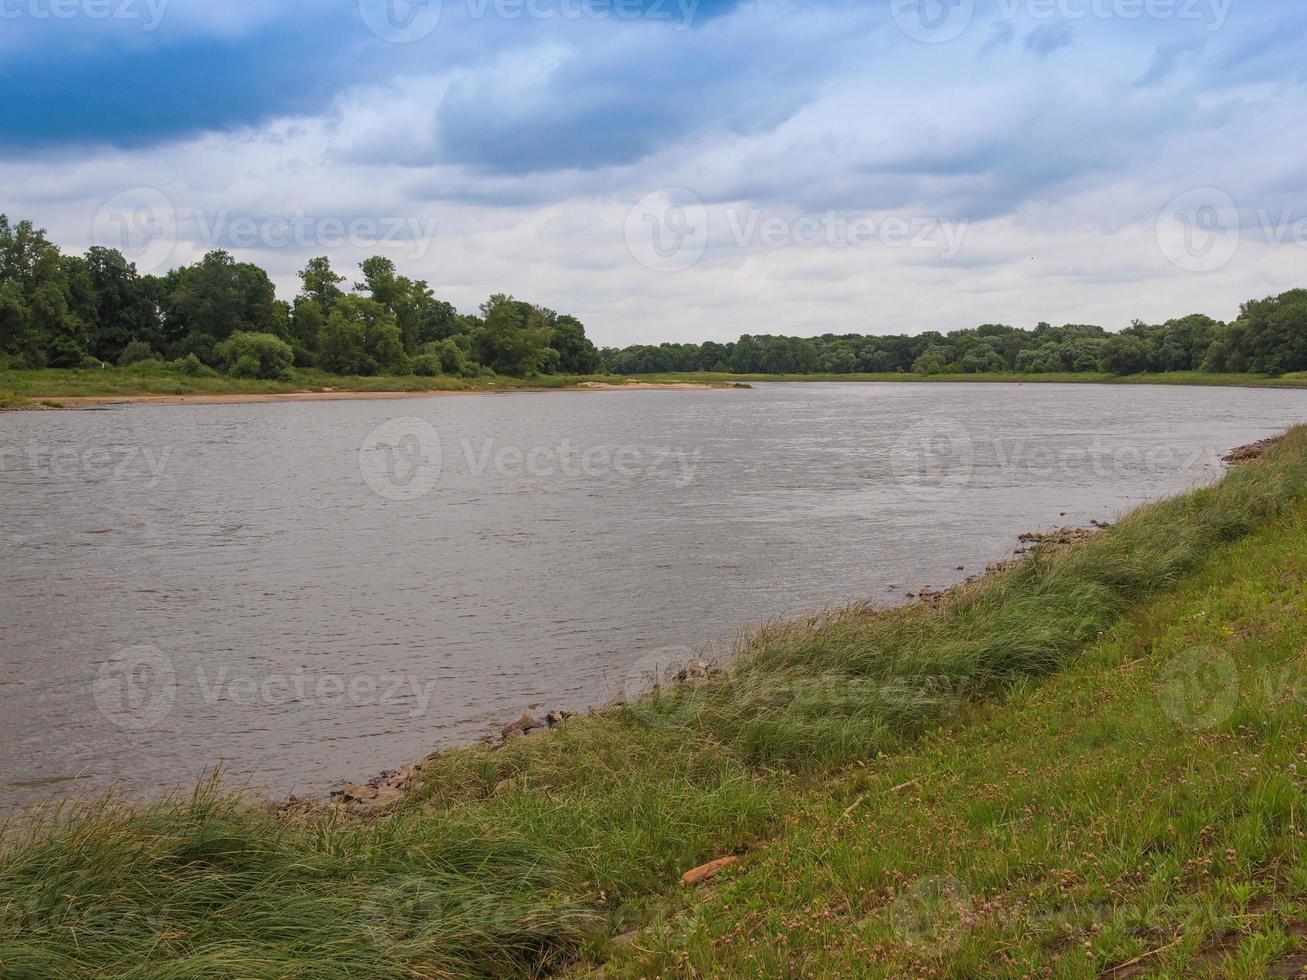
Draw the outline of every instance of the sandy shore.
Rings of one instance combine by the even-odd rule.
[[[405,398],[554,392],[563,391],[601,391],[723,389],[731,386],[699,383],[660,383],[637,382],[619,384],[584,382],[578,385],[562,387],[491,387],[461,390],[397,391],[368,391],[324,389],[281,393],[235,393],[168,395],[145,394],[137,395],[52,396],[30,396],[55,401],[65,407],[134,404],[185,404],[198,405],[365,399],[400,399]]]

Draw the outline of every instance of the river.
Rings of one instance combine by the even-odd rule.
[[[1019,532],[1112,519],[1127,508],[1216,478],[1224,451],[1307,420],[1307,391],[1147,386],[838,383],[757,385],[753,390],[598,391],[200,406],[145,405],[0,415],[0,807],[121,786],[128,797],[188,784],[221,761],[229,779],[275,794],[313,794],[492,731],[525,711],[588,707],[612,699],[646,664],[679,658],[708,643],[721,652],[742,625],[860,599],[894,605],[922,587],[946,587],[1011,554]]]

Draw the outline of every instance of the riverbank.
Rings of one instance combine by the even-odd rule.
[[[194,376],[156,364],[142,369],[109,367],[95,370],[53,369],[38,371],[0,371],[0,410],[67,407],[141,403],[180,404],[205,404],[361,398],[394,398],[430,395],[577,390],[626,390],[700,388],[729,388],[761,382],[960,383],[1099,384],[1150,384],[1239,387],[1307,388],[1307,374],[1272,377],[1243,374],[1208,374],[1193,372],[1123,376],[1090,373],[1034,374],[1022,375],[1009,373],[920,375],[899,373],[782,375],[711,373],[694,372],[625,376],[606,375],[578,376],[560,375],[522,379],[500,376],[467,379],[452,377],[344,377],[306,369],[294,369],[289,381],[264,381],[232,378],[220,375]]]
[[[677,372],[631,376],[640,380],[661,383],[669,381],[696,381],[715,384],[730,381],[747,383],[764,382],[799,383],[803,382],[928,383],[968,383],[1178,385],[1212,387],[1307,388],[1307,372],[1274,377],[1250,374],[1188,372],[1150,373],[1123,376],[1101,373],[1053,373],[1035,374],[997,373],[921,375],[908,373],[800,374],[735,374],[712,372]]]
[[[470,379],[447,377],[347,377],[296,369],[287,382],[238,379],[217,375],[193,376],[174,370],[153,367],[142,370],[130,368],[108,368],[97,370],[0,371],[0,410],[56,408],[116,404],[208,404],[399,398],[403,397],[558,391],[660,390],[730,388],[734,382],[663,380],[640,380],[608,375],[581,376],[559,375],[521,379],[499,376]]]
[[[1126,976],[1140,967],[1191,976],[1206,965],[1256,977],[1293,965],[1307,911],[1302,815],[1307,556],[1307,429],[1299,429],[1214,486],[1139,510],[1097,536],[1061,549],[1038,548],[1026,561],[930,602],[887,611],[861,606],[751,631],[731,666],[659,665],[687,679],[587,717],[426,759],[389,811],[359,821],[321,805],[271,809],[209,787],[130,812],[103,804],[54,816],[0,859],[0,972],[44,976],[143,974],[151,968],[229,976],[583,975],[602,965],[606,975],[827,975]]]

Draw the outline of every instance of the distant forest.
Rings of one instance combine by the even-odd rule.
[[[1031,330],[996,323],[948,333],[929,332],[913,335],[871,336],[855,334],[828,334],[809,339],[779,335],[745,335],[735,343],[671,344],[602,349],[603,361],[614,374],[711,371],[741,374],[828,374],[883,373],[937,374],[1098,372],[1126,375],[1148,372],[1190,371],[1276,375],[1307,370],[1307,290],[1295,289],[1276,297],[1246,302],[1233,322],[1225,323],[1199,313],[1155,325],[1136,321],[1122,332],[1110,333],[1098,325],[1041,323]]]
[[[1137,322],[1117,334],[1095,325],[1042,323],[1030,330],[994,323],[955,332],[885,336],[834,333],[812,338],[748,334],[735,341],[596,349],[578,318],[500,294],[491,295],[473,315],[459,313],[424,282],[403,277],[387,257],[367,258],[352,284],[323,257],[311,259],[300,273],[301,290],[291,303],[279,299],[265,270],[218,250],[161,276],[143,275],[117,250],[93,246],[84,256],[64,255],[31,221],[11,222],[0,214],[0,368],[94,367],[158,361],[194,375],[219,371],[238,377],[285,378],[293,365],[347,375],[456,375],[641,374],[708,371],[744,374],[918,374],[1103,372],[1120,375],[1175,371],[1277,375],[1307,370],[1307,289],[1242,304],[1238,317],[1228,324],[1198,313],[1156,325]]]

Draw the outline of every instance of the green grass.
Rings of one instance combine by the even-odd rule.
[[[359,977],[538,974],[606,966],[608,974],[825,975],[1043,975],[1083,976],[1167,945],[1154,961],[1184,976],[1212,938],[1229,939],[1241,976],[1287,954],[1304,909],[1302,777],[1287,768],[1304,765],[1300,676],[1307,622],[1303,600],[1307,531],[1307,429],[1296,429],[1260,464],[1233,471],[1219,484],[1140,510],[1093,540],[974,584],[939,605],[878,612],[862,607],[755,631],[726,675],[661,691],[496,751],[474,746],[427,761],[415,790],[391,816],[361,821],[314,810],[286,818],[208,787],[134,811],[104,804],[40,819],[0,860],[0,976]],[[1177,653],[1203,644],[1231,656],[1242,697],[1212,729],[1184,729],[1184,707],[1160,710],[1155,684],[1184,693],[1166,667]],[[701,891],[675,885],[687,868],[733,853],[745,860]],[[613,945],[609,937],[635,929],[634,943]]]
[[[906,373],[801,374],[734,374],[714,372],[671,372],[633,376],[643,381],[720,383],[741,382],[866,382],[1027,383],[1168,384],[1213,386],[1268,387],[1307,387],[1307,373],[1288,374],[1277,377],[1249,374],[1210,374],[1199,372],[1175,372],[1122,376],[1100,373],[1058,373],[1036,374],[998,373],[921,375]]]
[[[399,376],[366,377],[334,375],[315,370],[293,369],[290,381],[264,381],[231,378],[223,375],[192,376],[166,366],[145,365],[122,368],[109,366],[103,369],[48,369],[36,371],[0,371],[0,390],[7,390],[19,398],[152,395],[273,394],[328,388],[344,391],[444,391],[509,390],[523,388],[562,388],[585,382],[621,383],[628,379],[607,375],[582,376],[556,375],[520,379],[504,376],[476,378]]]
[[[0,408],[6,407],[6,391],[11,405],[23,399],[89,396],[271,394],[330,388],[342,391],[463,391],[569,387],[586,382],[622,383],[629,380],[663,384],[684,382],[720,385],[769,381],[778,382],[989,382],[1155,384],[1273,387],[1307,387],[1307,374],[1294,374],[1273,378],[1255,375],[1182,372],[1121,377],[1104,374],[957,374],[926,376],[899,373],[832,375],[741,375],[701,372],[652,374],[627,377],[608,375],[575,376],[558,375],[519,379],[504,376],[477,378],[398,376],[364,377],[339,376],[312,369],[293,369],[290,381],[262,381],[231,378],[223,375],[193,376],[165,365],[147,364],[124,368],[82,369],[48,369],[36,371],[0,371]]]

